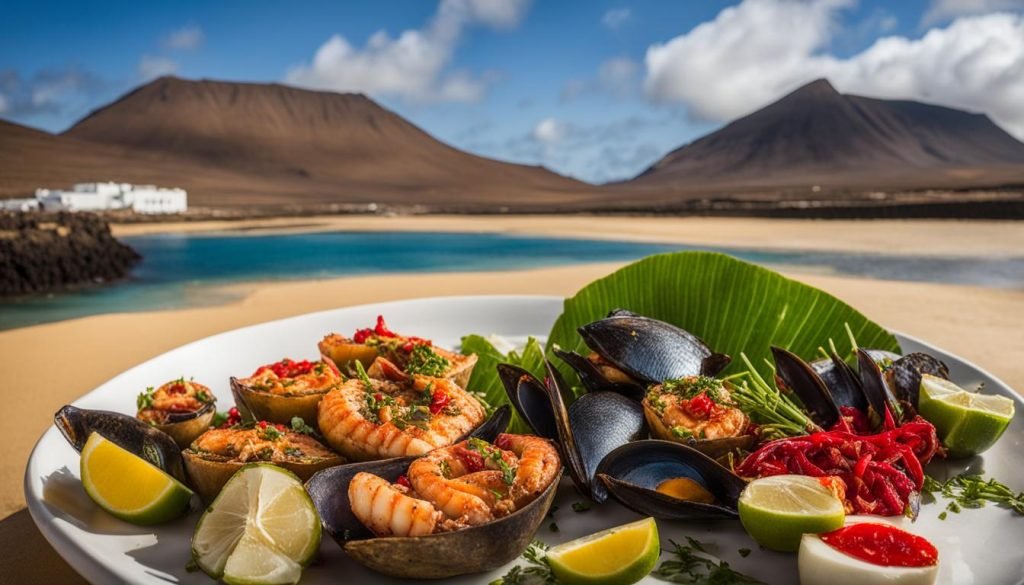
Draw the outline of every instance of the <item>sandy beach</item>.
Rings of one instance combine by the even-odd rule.
[[[170,349],[208,335],[254,323],[341,306],[417,297],[460,294],[537,294],[570,295],[590,281],[620,266],[605,263],[521,271],[377,276],[239,285],[240,301],[228,305],[169,311],[104,315],[0,332],[0,351],[8,367],[2,391],[12,406],[2,418],[8,435],[0,450],[0,518],[24,506],[21,484],[26,459],[39,435],[51,424],[53,411],[123,370]],[[115,228],[117,235],[198,230],[306,231],[330,229],[448,231],[490,231],[670,241],[709,245],[915,254],[1016,255],[1024,246],[1024,227],[1010,222],[811,222],[729,219],[530,217],[339,217],[268,220],[251,222],[122,225]],[[793,277],[831,292],[886,326],[929,341],[979,364],[1012,385],[1024,389],[1024,334],[1024,291],[885,281],[802,274]]]

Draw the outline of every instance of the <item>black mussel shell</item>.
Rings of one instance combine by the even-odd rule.
[[[497,370],[509,400],[518,415],[538,436],[557,441],[558,433],[553,410],[548,395],[546,386],[529,372],[521,367],[509,364],[497,364]]]
[[[375,571],[401,578],[434,579],[492,570],[513,561],[527,548],[546,516],[555,497],[560,476],[535,500],[512,514],[489,523],[460,530],[415,537],[374,537],[352,513],[348,495],[348,484],[356,473],[365,471],[393,482],[406,471],[414,457],[348,464],[323,470],[317,473],[305,484],[320,517],[324,528],[351,558]]]
[[[578,490],[597,501],[603,501],[606,497],[603,487],[593,482],[593,474],[599,462],[608,452],[625,443],[643,437],[647,431],[641,404],[616,392],[602,391],[584,393],[567,408],[564,397],[565,383],[558,371],[550,362],[545,361],[547,374],[544,383],[522,368],[506,364],[499,365],[499,374],[509,398],[521,417],[537,435],[554,440],[558,447],[562,461]]]
[[[69,443],[78,451],[82,449],[91,433],[96,432],[130,452],[139,456],[168,473],[178,480],[188,484],[182,460],[181,450],[171,436],[132,416],[109,411],[81,409],[71,405],[65,405],[54,416],[55,424]]]
[[[829,357],[811,362],[810,365],[824,382],[837,406],[841,407],[846,406],[855,408],[860,411],[867,412],[868,404],[861,387],[858,375],[854,369],[835,353],[831,353]]]
[[[841,413],[826,384],[813,367],[795,354],[782,348],[772,346],[771,349],[776,367],[776,374],[783,384],[799,398],[815,423],[823,428],[830,428],[840,420]]]
[[[894,418],[897,422],[901,420],[902,408],[886,377],[878,364],[869,353],[862,349],[857,349],[859,377],[863,391],[869,405],[872,418],[876,417],[879,421],[884,419],[886,409],[890,410]]]
[[[945,379],[949,379],[949,370],[945,363],[931,355],[914,352],[894,361],[891,367],[884,372],[890,377],[892,388],[897,398],[907,403],[916,409],[918,404],[922,374],[928,374]]]
[[[714,352],[698,337],[680,328],[665,322],[632,314],[620,314],[579,327],[578,331],[589,348],[636,380],[647,383],[660,383],[664,380],[696,375],[714,376],[724,369],[732,359],[728,356]]]
[[[576,352],[553,349],[554,354],[560,358],[573,369],[588,392],[611,391],[620,393],[638,401],[643,399],[646,390],[642,384],[618,382],[607,379],[596,365],[586,357]]]
[[[737,517],[737,503],[746,481],[701,452],[681,444],[659,440],[644,440],[623,445],[608,454],[597,469],[597,477],[613,497],[629,508],[641,514],[662,519],[679,520],[707,518]],[[656,487],[664,480],[685,477],[695,480],[716,497],[716,503],[710,504],[681,500],[656,491]]]
[[[497,436],[505,431],[511,419],[511,408],[507,405],[503,405],[495,410],[487,420],[467,434],[464,438],[478,438],[493,443]]]
[[[607,318],[616,317],[643,317],[640,314],[623,308],[617,308],[610,311],[606,316]]]

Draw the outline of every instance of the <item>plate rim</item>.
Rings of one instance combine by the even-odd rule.
[[[49,520],[56,520],[45,508],[42,500],[35,497],[33,486],[34,476],[31,472],[35,464],[37,452],[47,435],[58,431],[51,425],[37,439],[26,463],[23,479],[23,487],[26,505],[33,523],[53,550],[79,574],[91,583],[119,581],[123,578],[77,543],[60,524]],[[371,306],[383,308],[413,302],[439,302],[478,301],[484,299],[493,302],[510,302],[563,303],[569,298],[555,295],[515,294],[503,294],[491,295],[482,294],[478,295],[454,295],[419,297],[389,301],[344,306],[287,316],[218,332],[174,347],[121,371],[75,399],[71,404],[77,404],[117,379],[162,358],[166,354],[220,337],[263,326],[312,317],[347,309],[364,309]],[[951,356],[1006,389],[1019,401],[1024,403],[1024,396],[998,377],[969,360],[914,336],[905,334],[897,330],[885,328],[900,340],[910,341],[928,349]]]

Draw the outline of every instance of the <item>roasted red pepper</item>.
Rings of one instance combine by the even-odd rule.
[[[429,407],[431,414],[437,414],[443,410],[448,404],[450,400],[450,396],[444,390],[438,389],[433,392],[431,399],[431,403]]]

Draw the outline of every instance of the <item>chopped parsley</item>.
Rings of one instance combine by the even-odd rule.
[[[468,448],[479,453],[494,463],[502,473],[503,482],[507,485],[512,485],[515,479],[517,468],[512,467],[503,459],[501,451],[479,438],[473,437],[468,440]]]
[[[1024,492],[1016,493],[1007,486],[993,478],[986,480],[980,475],[964,473],[951,478],[944,483],[927,476],[922,490],[934,496],[938,494],[951,501],[947,504],[946,511],[955,513],[959,513],[962,508],[981,508],[990,502],[1002,507],[1008,508],[1020,515],[1024,515]],[[944,511],[939,519],[945,519]]]
[[[439,465],[442,475],[446,479],[450,479],[452,476],[452,472],[450,464],[447,460],[441,460]]]
[[[571,506],[573,511],[577,513],[582,513],[590,510],[591,508],[590,503],[583,501],[576,501],[578,502],[573,502]]]
[[[511,569],[502,577],[493,581],[488,585],[556,585],[558,582],[551,570],[546,558],[547,545],[538,540],[534,540],[527,548],[522,555],[528,565],[517,565]]]
[[[747,548],[739,548],[738,551],[739,555],[744,558],[748,557],[751,553],[751,549]]]
[[[700,375],[681,378],[665,380],[662,385],[662,391],[666,393],[671,393],[683,399],[691,399],[703,393],[705,393],[712,400],[717,403],[721,402],[722,381],[712,377]]]
[[[676,559],[664,561],[652,574],[659,579],[670,582],[691,585],[763,585],[760,581],[735,571],[724,561],[711,559],[703,544],[690,537],[686,537],[688,545],[682,545],[674,541],[669,541],[674,548],[672,552]]]
[[[415,405],[408,407],[397,407],[393,413],[391,422],[400,430],[404,430],[410,426],[423,430],[429,430],[430,412],[428,407],[421,405]]]
[[[405,369],[408,374],[416,374],[433,377],[441,377],[447,370],[450,366],[450,361],[436,353],[432,347],[424,343],[414,345],[410,353],[408,362]]]
[[[555,521],[552,521],[549,525],[549,530],[552,532],[559,532],[559,527]]]
[[[370,393],[374,392],[374,387],[372,382],[363,366],[361,362],[355,359],[355,365],[358,376],[364,385],[366,392]]]
[[[304,453],[300,448],[294,447],[288,447],[284,449],[284,453],[288,456],[298,458],[303,457]]]
[[[212,397],[206,392],[202,390],[196,391],[195,397],[198,401],[203,403],[207,403],[212,401]]]
[[[314,428],[308,425],[301,417],[296,416],[291,419],[290,424],[291,430],[295,432],[308,435],[312,435],[316,432]]]
[[[285,436],[284,433],[274,426],[272,425],[268,425],[265,427],[259,427],[258,434],[259,438],[268,441],[275,441]]]
[[[153,402],[155,390],[154,387],[147,387],[145,391],[141,393],[137,397],[137,409],[140,411],[151,407]]]

